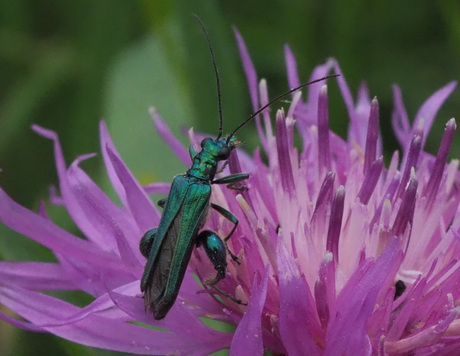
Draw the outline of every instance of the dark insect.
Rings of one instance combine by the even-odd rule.
[[[398,299],[404,292],[406,289],[407,288],[405,284],[402,280],[398,280],[395,284],[395,293],[394,300]]]
[[[215,277],[205,283],[224,296],[240,304],[244,303],[219,289],[216,284],[225,277],[227,265],[227,250],[234,261],[238,262],[237,258],[228,248],[226,243],[237,227],[238,219],[229,211],[218,205],[210,203],[212,184],[226,184],[228,188],[240,190],[246,189],[236,184],[250,178],[247,173],[233,174],[219,179],[215,179],[219,161],[228,161],[232,151],[237,145],[234,135],[237,131],[274,102],[307,85],[315,83],[337,75],[322,78],[302,85],[279,96],[258,110],[242,123],[229,135],[222,139],[223,125],[220,92],[220,85],[218,73],[213,51],[206,29],[200,19],[195,15],[206,37],[210,50],[216,78],[219,110],[219,131],[216,139],[206,138],[201,142],[201,151],[197,153],[192,146],[188,149],[193,163],[192,166],[185,174],[176,176],[173,181],[167,198],[159,201],[158,205],[164,209],[159,226],[146,232],[140,242],[140,251],[148,259],[145,268],[141,282],[141,289],[144,293],[144,306],[151,311],[157,320],[164,318],[176,300],[181,285],[194,247],[203,246],[207,255],[217,272]],[[232,223],[233,227],[229,234],[222,239],[218,234],[211,230],[200,231],[206,221],[210,206]]]

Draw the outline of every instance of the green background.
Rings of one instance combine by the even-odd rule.
[[[354,95],[361,80],[367,80],[371,95],[378,96],[387,161],[392,151],[398,148],[391,131],[390,121],[392,109],[391,83],[399,83],[409,116],[413,118],[424,100],[443,85],[460,77],[460,4],[457,0],[413,1],[318,0],[314,1],[152,1],[96,0],[62,1],[4,0],[0,4],[0,184],[16,201],[35,210],[41,199],[47,201],[49,185],[57,183],[51,143],[33,133],[29,126],[34,123],[58,131],[68,163],[80,154],[99,151],[98,122],[104,118],[123,158],[142,182],[169,181],[173,175],[184,171],[185,167],[171,154],[155,132],[147,110],[154,105],[175,133],[180,134],[182,128],[193,126],[198,130],[215,134],[217,130],[217,107],[214,75],[206,42],[191,13],[197,13],[206,25],[211,37],[221,75],[225,126],[228,132],[252,112],[247,89],[232,30],[235,25],[244,37],[259,76],[267,79],[271,97],[287,90],[283,45],[289,43],[297,58],[301,81],[306,81],[315,65],[322,63],[329,57],[337,58]],[[88,348],[65,341],[51,335],[27,333],[0,322],[0,355],[110,355],[115,353]],[[0,258],[8,260],[48,260],[53,258],[49,252],[0,226]],[[436,152],[445,123],[460,112],[459,93],[457,89],[442,108],[429,139],[427,150]],[[344,136],[349,119],[335,84],[330,81],[330,121],[333,128]],[[99,156],[82,165],[111,195]],[[250,125],[238,133],[249,151],[255,147],[254,126]],[[62,225],[75,230],[65,213],[47,204],[51,214]],[[455,144],[450,157],[459,157],[460,145]]]

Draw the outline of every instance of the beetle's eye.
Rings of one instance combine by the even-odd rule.
[[[212,140],[211,138],[207,137],[208,138],[204,138],[201,142],[201,147],[203,148],[208,141]]]
[[[231,150],[227,147],[224,146],[219,150],[218,157],[219,160],[225,160],[229,158]]]

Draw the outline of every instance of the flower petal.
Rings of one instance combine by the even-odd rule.
[[[293,259],[284,246],[283,242],[279,241],[277,253],[279,286],[280,294],[279,327],[280,335],[287,352],[287,354],[300,355],[308,353],[308,355],[321,355],[319,347],[315,342],[315,337],[321,337],[318,318],[313,304],[313,298],[306,281],[300,273]]]
[[[49,220],[21,206],[15,202],[0,188],[0,220],[7,226],[19,233],[24,235],[58,253],[69,256],[76,260],[84,262],[96,269],[105,270],[110,270],[124,272],[117,256],[113,253],[104,251],[94,244],[88,241],[83,240],[71,234],[55,225]]]
[[[157,209],[156,209],[146,193],[135,179],[132,174],[117,154],[111,150],[110,147],[106,147],[108,155],[112,163],[116,173],[125,190],[127,199],[127,204],[133,217],[137,224],[140,231],[144,232],[158,225],[161,215]]]
[[[0,283],[22,286],[20,287],[35,290],[70,290],[79,289],[78,285],[82,283],[74,282],[69,274],[63,267],[56,263],[32,262],[12,262],[0,261]]]
[[[394,107],[392,115],[392,124],[394,132],[400,144],[403,149],[406,145],[407,141],[410,137],[410,123],[408,117],[402,98],[402,94],[400,88],[396,85],[392,86],[393,91],[393,95]]]
[[[259,104],[258,83],[256,71],[254,66],[251,60],[248,50],[244,41],[238,30],[235,28],[233,28],[241,58],[243,66],[244,71],[247,79],[249,88],[249,92],[251,99],[253,110],[255,113],[259,108]]]
[[[423,120],[423,139],[424,139],[422,147],[423,147],[430,131],[436,115],[438,111],[443,104],[445,100],[449,97],[458,84],[454,81],[449,83],[437,91],[426,100],[419,110],[416,116],[412,126],[412,132],[418,128]],[[405,146],[408,144],[407,140]]]
[[[298,74],[297,65],[295,57],[289,45],[286,44],[284,47],[285,59],[287,70],[288,83],[290,88],[295,88],[299,86],[300,82]]]
[[[236,330],[231,344],[230,351],[230,356],[251,355],[263,355],[263,344],[261,320],[261,314],[266,298],[268,275],[268,270],[266,269],[261,281],[258,273],[255,274],[252,287],[251,296],[247,310],[240,322]]]
[[[82,226],[90,226],[94,236],[93,241],[99,245],[120,252],[119,246],[121,242],[116,238],[121,234],[125,236],[140,236],[141,232],[133,222],[133,220],[128,211],[115,205],[104,193],[86,174],[79,166],[81,159],[77,159],[70,166],[64,178],[73,195],[72,199],[78,207],[78,217],[73,218],[79,221]],[[127,241],[120,245],[129,245],[128,249],[132,251],[133,254],[132,258],[139,261],[143,260],[139,251],[137,239],[123,239]]]
[[[182,344],[175,334],[148,329],[111,318],[106,318],[96,315],[91,315],[73,324],[46,328],[45,330],[68,340],[89,346],[118,351],[142,354],[182,354]],[[69,315],[75,314],[79,308],[60,300],[39,293],[13,288],[0,287],[0,296],[2,304],[29,321],[35,324],[52,324],[61,320]]]
[[[190,156],[187,151],[187,150],[173,134],[165,123],[163,119],[157,112],[154,108],[150,108],[150,116],[151,114],[156,129],[159,134],[177,156],[187,167],[191,165],[191,160]]]
[[[211,329],[206,326],[197,318],[187,310],[185,304],[178,302],[177,301],[165,319],[158,321],[154,320],[152,315],[147,313],[142,299],[114,292],[109,292],[111,297],[115,304],[122,310],[134,318],[133,320],[144,322],[150,325],[164,328],[174,333],[181,344],[181,352],[184,354],[192,354],[207,355],[229,346],[232,334],[224,333]]]
[[[402,254],[400,250],[400,244],[397,239],[393,239],[382,255],[374,262],[368,260],[360,264],[358,268],[348,281],[346,285],[339,294],[335,306],[335,310],[331,311],[331,317],[326,336],[327,344],[323,355],[341,355],[345,354],[356,355],[366,355],[371,353],[370,346],[370,342],[366,330],[368,319],[373,311],[378,293],[385,281],[389,280],[389,273],[394,272],[394,264],[399,264],[402,258]]]
[[[113,187],[121,201],[125,207],[127,205],[126,200],[126,196],[125,191],[116,173],[112,163],[107,153],[106,147],[110,147],[112,151],[119,155],[107,129],[105,122],[101,120],[99,125],[100,143],[100,147],[105,166],[106,171]]]

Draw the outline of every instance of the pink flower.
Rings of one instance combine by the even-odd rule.
[[[309,86],[306,101],[296,92],[287,113],[278,110],[273,129],[268,108],[256,124],[262,146],[251,156],[240,150],[234,152],[224,173],[249,172],[248,191],[238,192],[214,184],[212,201],[234,213],[240,223],[229,242],[229,248],[239,256],[240,266],[228,259],[227,277],[218,284],[221,289],[249,304],[239,305],[200,285],[193,275],[204,281],[216,273],[202,248],[195,249],[177,300],[165,319],[157,321],[145,309],[139,287],[145,261],[138,248],[140,237],[149,229],[158,225],[161,213],[149,197],[150,193],[168,194],[169,184],[155,183],[143,188],[120,158],[103,123],[100,127],[101,149],[107,172],[122,204],[114,204],[78,165],[91,155],[82,156],[69,166],[65,164],[57,134],[34,125],[34,131],[53,141],[61,195],[52,200],[64,206],[86,238],[82,239],[60,228],[49,219],[43,207],[37,214],[19,205],[0,190],[0,219],[5,225],[51,249],[56,257],[56,263],[0,261],[0,303],[24,319],[0,313],[0,317],[18,327],[35,331],[46,331],[85,345],[131,353],[203,355],[229,347],[231,355],[261,355],[265,350],[292,355],[382,355],[386,354],[451,355],[460,351],[460,325],[458,301],[460,297],[460,235],[458,161],[446,162],[456,125],[453,119],[449,120],[436,158],[422,150],[438,109],[457,85],[450,83],[436,92],[422,105],[411,127],[398,86],[393,87],[395,104],[392,120],[395,133],[402,147],[401,155],[395,151],[388,168],[384,167],[377,100],[370,100],[367,88],[362,85],[356,103],[342,75],[337,80],[348,111],[350,122],[347,141],[329,131],[327,87],[322,83]],[[258,80],[244,43],[237,32],[237,39],[249,85],[254,111],[269,101],[266,83]],[[184,164],[184,171],[191,165],[187,150],[172,135],[159,115],[153,111],[155,127]],[[51,290],[81,290],[93,296],[95,301],[82,308],[43,293]],[[217,214],[211,213],[206,226],[224,236],[232,226]],[[311,79],[342,72],[334,59],[314,69]],[[286,47],[289,87],[299,85],[295,59],[290,49]],[[234,333],[217,331],[205,325],[200,317],[223,321],[236,326]],[[294,128],[301,135],[303,147],[294,147]],[[190,132],[191,143],[195,145],[202,136]],[[267,163],[262,159],[261,150],[265,152]]]

